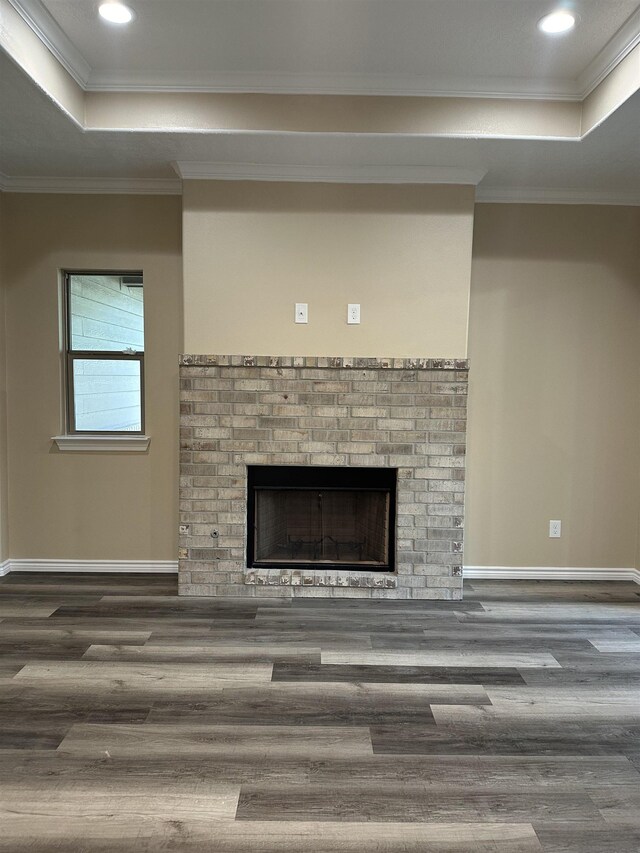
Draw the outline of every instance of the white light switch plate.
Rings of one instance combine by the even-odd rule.
[[[295,323],[308,324],[308,303],[295,303]]]

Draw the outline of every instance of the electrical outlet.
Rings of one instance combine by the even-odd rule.
[[[295,323],[308,324],[308,303],[295,303]]]
[[[549,538],[561,538],[561,528],[562,522],[559,520],[549,520]]]
[[[360,304],[348,304],[347,323],[350,324],[360,324]]]

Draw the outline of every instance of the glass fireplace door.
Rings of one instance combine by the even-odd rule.
[[[392,571],[394,564],[395,523],[395,493],[397,474],[396,469],[338,468],[303,466],[249,466],[248,475],[247,564],[251,567],[331,566],[354,569]]]

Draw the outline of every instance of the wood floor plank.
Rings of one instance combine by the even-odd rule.
[[[566,624],[572,621],[581,622],[590,622],[640,626],[640,612],[639,601],[636,597],[634,601],[624,600],[614,603],[592,601],[581,603],[547,601],[543,603],[511,601],[499,602],[483,601],[483,611],[469,611],[461,614],[461,621],[480,622],[498,620],[507,620],[512,623],[517,622],[562,622]]]
[[[240,786],[223,785],[207,786],[207,790],[177,793],[165,789],[161,798],[153,793],[147,795],[135,790],[134,786],[126,786],[119,791],[106,789],[99,785],[85,785],[82,789],[67,785],[51,790],[43,786],[34,790],[27,785],[0,786],[0,814],[3,820],[3,830],[10,832],[15,826],[33,827],[40,823],[44,830],[57,822],[63,832],[69,831],[69,822],[76,822],[79,829],[91,819],[107,819],[115,813],[129,814],[133,818],[157,817],[177,820],[195,818],[212,820],[233,819],[236,811]]]
[[[288,757],[300,756],[307,757],[353,756],[358,757],[372,754],[369,728],[361,727],[231,725],[190,725],[145,724],[137,726],[79,724],[72,727],[60,746],[60,751],[66,753],[101,756],[107,753],[114,757],[132,755],[161,755],[172,754],[180,757],[192,754],[205,755],[268,755]]]
[[[616,653],[636,653],[640,652],[640,636],[634,640],[599,638],[591,639],[591,643],[599,652]]]
[[[556,639],[560,640],[602,638],[635,640],[638,635],[633,625],[611,623],[604,621],[566,622],[550,621],[536,622],[535,620],[523,622],[519,620],[514,623],[508,621],[488,620],[471,622],[468,618],[462,617],[463,627],[459,624],[446,626],[430,625],[422,629],[420,633],[427,638],[431,636],[458,639],[463,635],[473,641],[492,638],[501,639]],[[385,633],[372,632],[372,637],[386,637]],[[417,636],[405,631],[399,638]]]
[[[599,787],[636,786],[640,784],[640,770],[626,757],[617,755],[605,756],[556,755],[552,756],[528,755],[447,755],[443,754],[425,755],[376,754],[372,757],[354,760],[313,762],[309,770],[309,781],[319,784],[377,782],[423,783],[439,791],[453,791],[463,798],[465,790],[479,788],[497,793],[558,790],[563,792],[588,791]]]
[[[129,645],[105,645],[95,644],[86,649],[83,655],[84,660],[171,663],[202,663],[206,662],[239,663],[267,662],[320,663],[320,647],[285,644],[234,644],[222,645],[218,643],[205,645],[200,641],[176,645],[161,644]]]
[[[474,653],[483,652],[489,654],[500,652],[520,653],[535,652],[546,652],[553,654],[560,652],[591,651],[594,646],[588,638],[572,637],[553,638],[532,636],[491,636],[490,633],[484,636],[469,636],[466,631],[462,636],[459,630],[455,635],[449,630],[448,632],[423,632],[423,635],[387,635],[371,634],[371,644],[373,649],[387,650],[440,651],[464,652],[469,650],[471,642]]]
[[[519,671],[525,683],[532,687],[545,687],[556,688],[566,686],[592,686],[597,689],[608,685],[613,689],[623,687],[640,686],[640,672],[618,667],[614,664],[605,664],[598,667],[583,668],[579,666],[564,666],[560,669],[523,669]]]
[[[502,704],[498,706],[440,705],[434,711],[434,716],[437,723],[451,725],[458,723],[468,723],[504,720],[562,720],[567,718],[567,707],[550,703],[528,706],[523,702],[513,706]],[[612,706],[596,705],[576,706],[571,713],[573,720],[629,721],[631,724],[640,722],[637,704],[617,704]]]
[[[210,839],[215,833],[217,823],[233,819],[238,799],[238,787],[220,785],[216,791],[209,790],[205,793],[177,794],[165,791],[161,797],[130,790],[105,792],[95,788],[86,790],[41,790],[30,794],[25,790],[3,790],[0,802],[0,822],[3,828],[3,839],[33,837],[53,843],[61,843],[64,849],[83,839],[87,850],[94,850],[93,840],[118,842],[123,836],[133,841],[139,836],[162,846],[168,838],[189,837],[189,828],[193,824],[195,834],[202,843],[208,831]]]
[[[271,602],[269,613],[273,616],[290,616],[295,617],[296,611],[312,618],[320,619],[342,617],[348,619],[360,617],[375,618],[376,614],[386,619],[395,617],[406,618],[426,618],[433,613],[440,615],[450,612],[469,612],[482,611],[483,607],[479,602],[462,600],[452,601],[430,600],[403,600],[344,598],[331,599],[306,599],[298,597],[287,601],[278,600]],[[258,604],[262,608],[262,601]]]
[[[175,619],[159,617],[147,618],[143,614],[134,618],[118,617],[60,617],[59,610],[50,617],[8,617],[2,620],[3,630],[9,633],[14,629],[27,631],[33,629],[49,628],[56,630],[70,630],[82,632],[96,631],[109,633],[116,632],[146,632],[161,631],[175,637],[199,636],[203,633],[209,631],[214,623],[210,620],[198,618],[193,619],[187,616]],[[253,624],[242,619],[238,624],[230,626],[226,622],[224,627],[235,627],[239,630],[246,630],[246,625]]]
[[[61,602],[55,603],[41,603],[36,600],[13,602],[0,598],[0,617],[4,620],[10,617],[16,618],[27,617],[45,618],[51,616],[55,611],[59,609]]]
[[[54,663],[31,663],[23,667],[13,680],[33,685],[38,682],[55,682],[66,685],[69,689],[88,688],[93,690],[134,689],[154,689],[161,692],[179,690],[218,687],[241,682],[267,682],[271,680],[272,665],[268,663],[161,664],[102,661],[63,661]]]
[[[38,573],[13,571],[0,580],[0,591],[20,591],[29,595],[54,594],[61,593],[66,599],[87,594],[116,594],[121,590],[123,594],[160,595],[176,595],[178,590],[177,575],[166,575],[142,573],[130,573],[122,574],[110,572],[99,573],[51,572]]]
[[[320,665],[311,664],[301,665],[285,663],[276,663],[273,670],[272,681],[298,681],[387,683],[444,684],[513,685],[526,683],[523,676],[516,668],[490,668],[457,666],[451,667],[423,666],[411,666],[326,664]]]
[[[459,624],[456,612],[441,614],[434,610],[433,615],[420,618],[400,617],[386,618],[384,613],[376,613],[366,617],[361,614],[352,616],[336,617],[334,613],[321,619],[317,617],[312,621],[308,619],[306,614],[297,609],[287,618],[283,616],[277,618],[260,610],[251,625],[262,631],[277,631],[284,630],[305,631],[310,629],[313,625],[322,626],[323,630],[332,632],[336,635],[341,635],[347,638],[352,634],[368,633],[374,630],[389,633],[419,632],[429,625],[450,628]]]
[[[483,821],[517,823],[533,820],[548,822],[559,821],[597,821],[602,818],[597,807],[585,793],[540,793],[533,791],[525,793],[496,793],[466,789],[463,798],[456,792],[443,792],[418,784],[408,785],[393,783],[369,783],[324,785],[312,784],[300,787],[279,784],[242,785],[236,816],[237,820],[268,820],[275,814],[290,821],[303,820],[334,820],[338,818],[347,821],[384,820],[427,823],[451,822],[472,823]]]
[[[639,590],[637,584],[631,581],[584,581],[577,583],[570,580],[537,580],[531,579],[511,580],[506,586],[502,579],[494,580],[465,581],[465,601],[505,601],[524,600],[532,602],[549,601],[556,603],[563,601],[573,604],[580,602],[592,603],[601,601],[606,603],[614,601],[627,602],[638,597]]]
[[[464,651],[449,652],[436,650],[432,652],[422,651],[417,652],[404,650],[399,651],[377,650],[367,651],[355,650],[346,652],[328,651],[322,653],[322,664],[345,665],[366,665],[453,667],[512,668],[534,668],[560,667],[560,663],[550,653],[499,653]]]
[[[39,660],[54,659],[59,661],[68,660],[77,660],[81,659],[89,647],[89,642],[81,640],[60,640],[56,641],[38,640],[33,641],[20,639],[6,640],[0,639],[0,658],[4,663],[17,662],[26,663],[31,660]]]
[[[0,644],[6,640],[26,642],[46,642],[50,643],[61,642],[74,642],[90,644],[97,643],[140,645],[144,644],[151,638],[151,631],[106,631],[99,628],[82,629],[49,627],[49,623],[45,621],[43,627],[22,627],[13,623],[0,623]]]
[[[183,853],[317,853],[360,853],[364,850],[388,853],[540,853],[541,848],[531,824],[481,823],[472,826],[465,824],[347,823],[270,821],[266,822],[216,822],[214,826],[208,821],[159,821],[123,826],[113,821],[109,826],[99,822],[90,826],[90,849],[85,838],[71,837],[69,831],[51,832],[52,842],[62,841],[64,853],[128,853],[132,851],[179,851]],[[51,842],[42,842],[30,835],[25,838],[12,836],[0,838],[0,852],[5,853],[52,853]]]
[[[640,727],[618,723],[565,722],[559,727],[556,720],[538,720],[520,721],[503,718],[483,719],[426,728],[407,724],[399,726],[371,726],[371,737],[375,754],[444,755],[548,755],[552,756],[573,755],[595,756],[602,755],[623,755],[630,744],[635,744],[640,734]],[[439,707],[434,706],[434,718]]]
[[[260,782],[280,782],[299,784],[310,782],[310,771],[338,761],[348,766],[355,761],[376,761],[370,754],[367,758],[323,759],[291,756],[227,753],[218,754],[190,752],[185,755],[176,755],[168,750],[162,754],[133,754],[122,756],[66,753],[59,750],[29,749],[0,749],[0,773],[13,782],[24,782],[29,785],[55,787],[66,785],[68,780],[79,786],[101,786],[106,790],[123,790],[133,786],[160,796],[167,788],[180,792],[187,792],[223,782],[236,784]],[[621,784],[632,781],[621,767],[612,771]]]
[[[272,646],[301,647],[343,650],[347,647],[351,649],[370,649],[372,645],[369,633],[349,633],[347,640],[342,634],[332,631],[326,631],[321,628],[302,630],[290,630],[286,628],[277,631],[263,630],[254,623],[248,623],[240,629],[232,627],[222,628],[206,628],[201,632],[188,634],[180,628],[172,625],[170,629],[165,626],[155,627],[147,643],[154,646],[184,644],[227,647]]]

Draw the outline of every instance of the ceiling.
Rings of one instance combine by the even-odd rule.
[[[564,37],[546,38],[536,28],[536,22],[556,4],[538,0],[130,0],[137,17],[128,28],[115,28],[97,19],[97,3],[77,0],[0,0],[0,187],[9,190],[61,189],[156,192],[181,191],[173,164],[180,163],[185,176],[194,163],[211,167],[209,177],[319,180],[426,181],[460,173],[475,176],[463,182],[478,182],[478,198],[640,203],[640,94],[632,87],[610,107],[606,102],[594,132],[562,135],[554,132],[508,132],[489,119],[495,98],[510,98],[506,111],[516,113],[518,103],[535,99],[540,111],[555,108],[557,99],[586,104],[627,56],[627,75],[637,75],[640,90],[640,47],[636,73],[635,48],[640,42],[640,3],[636,0],[574,0],[579,25]],[[169,114],[163,97],[189,97],[193,93],[238,93],[230,114],[240,115],[249,93],[365,96],[354,102],[362,112],[390,101],[376,96],[412,95],[415,106],[469,105],[484,113],[479,125],[458,133],[453,126],[420,133],[409,127],[336,130],[332,123],[291,129],[281,120],[255,128],[241,121],[216,125],[216,100],[208,108],[215,119],[194,130],[161,118]],[[47,62],[24,57],[35,50],[10,16],[17,11],[47,53],[69,73],[80,97],[97,99],[110,120],[100,125],[72,119],[42,71]],[[108,93],[145,93],[144,109],[161,117],[123,130],[133,102]],[[296,98],[282,101],[280,109],[295,109]],[[27,45],[21,53],[14,44],[19,36]],[[96,109],[86,100],[85,116]]]

